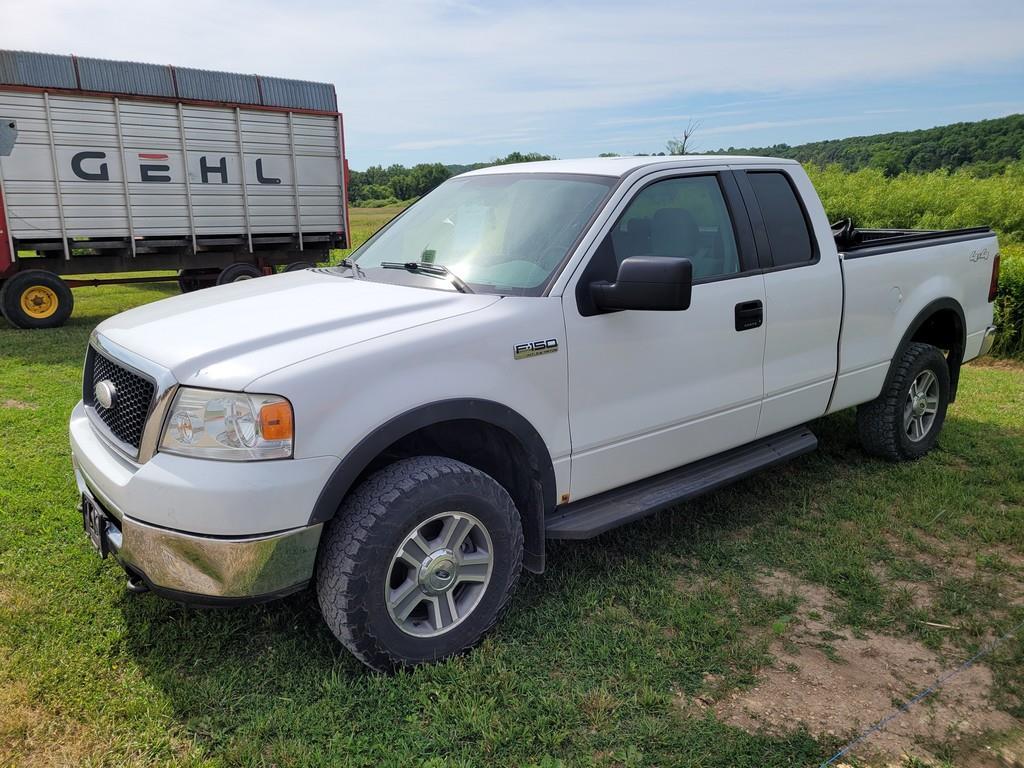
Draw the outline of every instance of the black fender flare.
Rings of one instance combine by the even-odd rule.
[[[538,469],[543,502],[543,514],[550,512],[556,506],[556,486],[553,465],[547,446],[534,426],[524,417],[512,408],[490,400],[461,398],[440,401],[416,407],[389,420],[364,437],[340,462],[322,490],[315,504],[309,521],[309,525],[325,522],[333,518],[341,503],[359,477],[375,458],[396,441],[422,428],[447,421],[470,419],[487,423],[506,431],[516,438],[535,462]]]
[[[962,307],[958,301],[948,296],[931,301],[920,310],[903,335],[892,357],[882,390],[884,392],[888,387],[895,369],[895,365],[913,338],[929,319],[939,311],[948,310],[953,310],[959,319],[960,333],[960,338],[956,347],[951,349],[947,361],[950,371],[950,402],[955,400],[958,385],[959,371],[965,352],[967,329],[965,315]]]

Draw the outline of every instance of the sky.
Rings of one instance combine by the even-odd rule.
[[[33,50],[263,74],[335,83],[343,116],[350,167],[428,162],[465,163],[490,160],[516,150],[570,157],[659,151],[691,121],[700,122],[693,140],[696,150],[772,145],[919,128],[1024,112],[1024,0],[675,0],[473,2],[465,0],[395,0],[359,3],[348,0],[172,0],[0,0],[0,49]]]

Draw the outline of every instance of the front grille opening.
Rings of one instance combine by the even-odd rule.
[[[155,391],[154,383],[109,359],[91,347],[86,366],[85,386],[83,394],[85,402],[92,407],[105,425],[116,438],[138,450]],[[95,394],[96,384],[105,380],[112,382],[116,393],[111,408],[105,408],[96,401]]]

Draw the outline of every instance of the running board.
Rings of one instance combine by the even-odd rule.
[[[679,503],[718,489],[763,469],[785,462],[815,449],[818,440],[807,427],[798,427],[649,478],[587,498],[556,509],[546,520],[546,537],[552,539],[587,539],[619,526],[639,519]]]

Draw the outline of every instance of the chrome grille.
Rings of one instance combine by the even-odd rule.
[[[156,389],[153,381],[121,365],[98,352],[93,346],[88,351],[83,387],[83,400],[92,409],[114,437],[138,451]],[[105,380],[113,383],[116,394],[110,408],[104,408],[96,399],[96,384]]]

